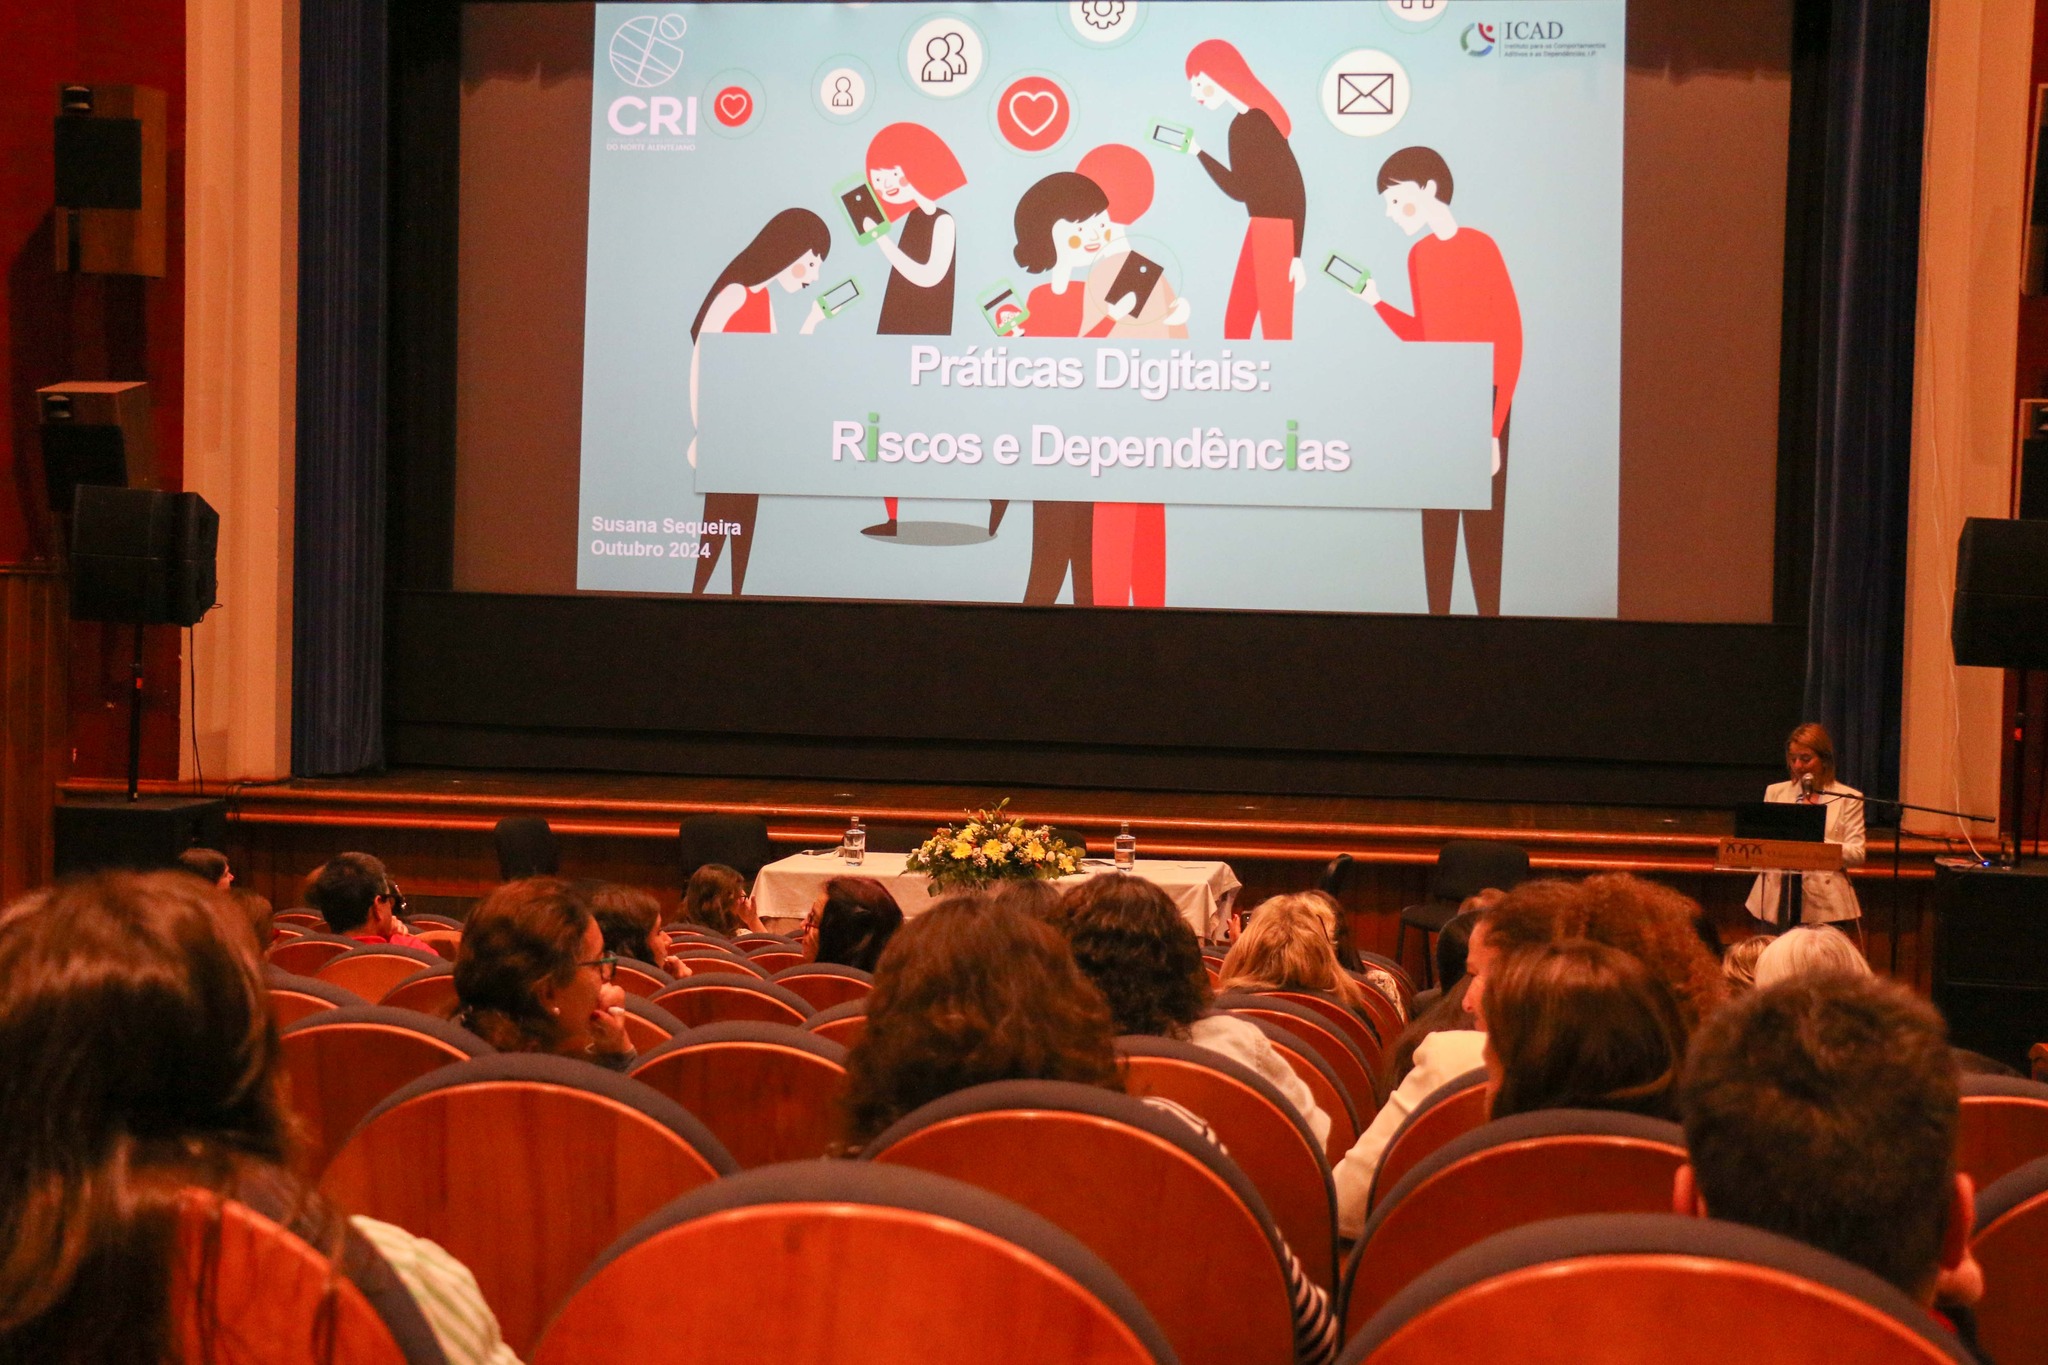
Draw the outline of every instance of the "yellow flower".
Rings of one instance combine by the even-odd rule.
[[[957,860],[965,860],[973,854],[973,844],[965,838],[955,840],[950,849],[951,856]]]
[[[1043,844],[1035,839],[1026,846],[1025,851],[1028,858],[1033,861],[1040,861],[1045,858],[1046,850]]]
[[[1073,857],[1063,855],[1058,858],[1058,865],[1062,874],[1072,875],[1077,869]]]
[[[1006,860],[1008,851],[1006,846],[1000,841],[992,839],[984,843],[982,851],[990,860],[1000,862]]]

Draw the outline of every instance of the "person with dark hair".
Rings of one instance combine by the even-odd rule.
[[[1844,866],[1862,865],[1867,855],[1864,802],[1860,791],[1837,780],[1832,739],[1824,726],[1811,722],[1798,725],[1787,739],[1784,755],[1789,779],[1766,787],[1765,802],[1824,805],[1824,835],[1827,842],[1841,845]],[[1850,880],[1843,871],[1801,873],[1798,924],[1827,924],[1860,938],[1861,908]],[[1766,871],[1758,876],[1744,905],[1762,930],[1781,933],[1795,926],[1785,901],[1786,874]]]
[[[603,952],[654,966],[676,976],[689,976],[688,966],[668,951],[669,946],[661,927],[660,905],[654,896],[636,887],[613,883],[595,883],[581,889],[603,937]]]
[[[345,852],[329,860],[311,877],[306,890],[307,903],[322,914],[332,933],[372,944],[388,944],[431,951],[431,945],[405,931],[399,916],[405,900],[379,859],[365,853]]]
[[[1209,110],[1234,109],[1228,136],[1230,162],[1226,166],[1190,139],[1186,151],[1196,156],[1217,187],[1247,210],[1248,222],[1225,310],[1224,335],[1227,340],[1250,339],[1255,320],[1265,340],[1291,340],[1295,296],[1307,280],[1302,255],[1307,196],[1303,176],[1290,146],[1291,120],[1278,99],[1256,75],[1237,48],[1220,38],[1198,42],[1183,63],[1193,99]]]
[[[1923,1304],[1968,1308],[1982,1293],[1982,1275],[1968,1248],[1976,1204],[1972,1181],[1956,1167],[1960,1104],[1957,1071],[1941,1018],[1931,1006],[1897,983],[1841,974],[1820,974],[1791,980],[1744,996],[1707,1022],[1696,1038],[1681,1079],[1679,1101],[1691,1163],[1678,1172],[1673,1195],[1676,1211],[1733,1221],[1791,1237],[1866,1268]]]
[[[572,883],[559,878],[532,878],[501,884],[473,910],[467,920],[455,964],[454,981],[460,1006],[454,1020],[503,1052],[543,1052],[586,1059],[615,1070],[625,1070],[637,1055],[624,1030],[623,989],[611,983],[615,958],[605,952],[602,930]]]
[[[192,1201],[235,1200],[296,1234],[365,1294],[413,1361],[473,1365],[516,1365],[470,1273],[438,1246],[390,1225],[344,1216],[293,1174],[297,1138],[284,1100],[279,1034],[269,1009],[262,965],[238,911],[223,895],[182,871],[101,874],[42,889],[0,910],[0,1223],[0,1360],[68,1365],[185,1359],[180,1339],[227,1340],[239,1325],[219,1320],[207,1286],[220,1253],[213,1240],[180,1238]],[[310,1342],[276,1343],[282,1356],[315,1350]]]
[[[1421,511],[1426,591],[1430,614],[1443,615],[1450,612],[1461,519],[1466,543],[1466,558],[1479,616],[1499,616],[1511,413],[1523,360],[1523,327],[1515,288],[1497,242],[1488,234],[1459,224],[1451,210],[1454,185],[1449,165],[1435,149],[1416,146],[1397,151],[1381,166],[1376,183],[1388,216],[1411,239],[1422,234],[1407,258],[1412,312],[1403,312],[1382,299],[1377,281],[1369,278],[1360,296],[1399,339],[1412,342],[1486,342],[1492,346],[1492,494],[1486,509],[1431,508]]]
[[[1491,1092],[1490,1113],[1496,1119],[1538,1110],[1565,1108],[1614,1110],[1675,1119],[1678,1070],[1685,1054],[1686,1036],[1670,991],[1639,960],[1615,948],[1588,940],[1570,940],[1515,954],[1497,966],[1487,988],[1485,1056]]]
[[[1053,881],[1037,878],[1004,879],[988,893],[995,903],[1020,911],[1032,918],[1049,923],[1053,922],[1062,900],[1062,891]]]
[[[1327,1140],[1331,1120],[1296,1073],[1253,1022],[1229,1014],[1210,1014],[1211,994],[1198,939],[1165,892],[1149,881],[1131,876],[1101,876],[1071,886],[1063,895],[1053,925],[1065,935],[1079,967],[1107,999],[1118,1033],[1162,1036],[1188,1041],[1244,1065],[1275,1086],[1308,1124],[1319,1145]]]
[[[1465,899],[1456,914],[1438,931],[1434,947],[1434,963],[1437,981],[1445,988],[1465,976],[1467,954],[1472,933],[1483,914],[1501,899],[1505,893],[1496,888],[1487,888]],[[1418,998],[1418,1008],[1425,1009],[1436,1000],[1434,996],[1426,1003]]]
[[[699,425],[701,342],[703,334],[776,333],[769,285],[793,294],[817,282],[831,247],[830,229],[816,213],[800,207],[779,211],[727,265],[704,296],[691,327],[690,409],[693,429]],[[706,493],[701,516],[706,525],[701,537],[692,590],[701,595],[709,583],[729,534],[732,544],[731,595],[742,594],[760,498],[757,494]],[[821,303],[814,299],[800,327],[800,334],[809,336],[825,316]],[[698,438],[693,434],[686,453],[690,467],[697,465]]]
[[[873,973],[881,954],[903,923],[902,911],[893,896],[879,880],[866,877],[836,877],[827,882],[806,919],[802,942],[806,960],[842,965]]]
[[[713,863],[698,868],[688,880],[677,918],[727,937],[743,932],[763,932],[744,879],[732,867]]]
[[[180,853],[177,860],[178,866],[224,891],[230,889],[235,879],[225,854],[213,849],[201,847],[192,847]]]

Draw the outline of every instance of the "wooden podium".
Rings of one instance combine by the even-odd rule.
[[[1726,837],[1721,840],[1717,850],[1715,871],[1784,872],[1818,872],[1841,871],[1844,865],[1842,846],[1835,843]]]

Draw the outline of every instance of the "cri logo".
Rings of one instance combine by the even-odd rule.
[[[1466,27],[1460,38],[1461,47],[1469,56],[1482,57],[1489,54],[1494,48],[1495,26],[1487,23],[1474,23]]]

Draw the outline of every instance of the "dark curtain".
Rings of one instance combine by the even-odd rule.
[[[1896,793],[1899,761],[1907,523],[1923,132],[1930,14],[1928,0],[1839,0],[1802,13],[1802,45],[1822,78],[1806,85],[1823,132],[1811,158],[1794,159],[1792,200],[1809,204],[1808,272],[1807,337],[1788,337],[1787,373],[1803,351],[1815,361],[1808,417],[1787,436],[1812,450],[1810,502],[1796,497],[1791,514],[1811,506],[1810,576],[1805,589],[1808,642],[1805,714],[1831,729],[1842,779],[1877,796]]]
[[[386,0],[302,0],[301,19],[298,383],[292,771],[307,776],[346,774],[379,768],[383,763],[385,465],[384,348],[387,73]]]

